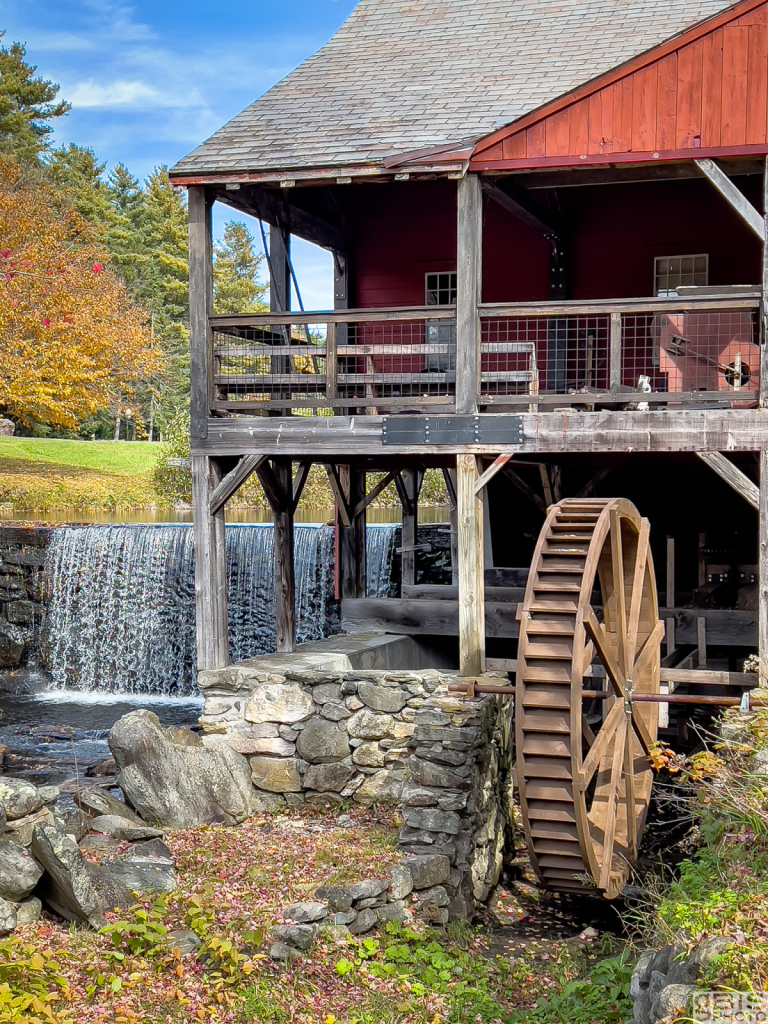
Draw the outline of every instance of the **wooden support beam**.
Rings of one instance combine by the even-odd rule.
[[[480,357],[481,323],[477,308],[481,300],[482,276],[482,193],[479,175],[467,174],[457,185],[457,284],[456,329],[457,346],[456,359],[456,414],[472,414],[476,412],[480,378]]]
[[[765,236],[763,244],[762,257],[762,340],[760,359],[759,401],[759,407],[765,409],[768,405],[768,156],[766,156],[763,166],[763,190],[764,228]]]
[[[456,477],[455,470],[443,469],[443,476],[448,494],[450,511],[450,541],[451,563],[451,580],[453,585],[458,586],[458,521],[457,510]]]
[[[416,551],[418,547],[418,500],[425,472],[420,469],[404,469],[397,474],[395,481],[402,507],[402,543],[401,576],[402,584],[406,586],[416,584]]]
[[[475,494],[479,496],[481,492],[498,472],[502,470],[512,457],[512,454],[499,455],[492,464],[480,476],[475,485]]]
[[[352,515],[355,518],[365,511],[370,504],[375,500],[382,491],[392,483],[396,476],[395,472],[389,472],[382,477],[379,481],[365,496],[358,504],[353,511]]]
[[[758,641],[760,686],[768,686],[768,449],[764,448],[760,452],[760,481],[759,534],[758,553],[759,557],[758,576]]]
[[[599,485],[607,476],[611,471],[613,467],[609,466],[605,466],[600,469],[580,490],[574,497],[577,498],[585,498],[591,496]]]
[[[504,466],[503,471],[506,477],[532,502],[546,515],[547,506],[540,496],[529,487],[509,466]]]
[[[275,589],[276,647],[278,652],[291,653],[295,648],[296,630],[295,607],[295,586],[292,469],[290,458],[279,457],[272,460],[272,470],[282,500],[278,506],[273,506],[274,535],[273,540]]]
[[[482,505],[475,493],[477,474],[476,457],[471,455],[458,455],[457,460],[457,474],[459,589],[459,648],[460,674],[467,676],[481,675],[485,667],[483,516]]]
[[[350,514],[366,496],[366,472],[353,466],[340,466],[338,477],[341,491],[346,499],[347,507],[350,511],[349,526],[340,521],[339,553],[340,565],[340,598],[365,598],[367,590],[366,551],[366,521],[365,510],[356,516]]]
[[[279,313],[289,311],[291,307],[290,245],[290,235],[286,227],[276,225],[270,225],[269,237],[270,281],[270,311]]]
[[[290,507],[291,501],[291,491],[284,488],[282,479],[278,477],[267,460],[257,467],[255,471],[259,479],[272,511],[282,511]]]
[[[225,536],[224,515],[220,508],[214,515],[209,511],[212,495],[221,481],[222,473],[216,460],[203,455],[192,455],[193,531],[195,555],[195,608],[197,667],[199,671],[225,667],[229,662],[227,609]]]
[[[697,619],[697,668],[705,668],[707,663],[706,618],[699,616]]]
[[[210,496],[209,515],[215,515],[223,508],[226,503],[258,468],[266,461],[267,456],[248,455],[243,457],[231,472],[226,475]]]
[[[621,386],[622,354],[622,316],[620,312],[612,312],[610,319],[609,358],[609,389],[613,392],[618,392]]]
[[[212,258],[211,203],[204,186],[191,186],[188,190],[189,297],[190,325],[190,436],[194,439],[205,439],[207,435],[208,421],[212,396],[212,375],[213,371],[211,338],[208,317],[212,310]]]
[[[715,187],[726,199],[732,207],[760,239],[764,244],[766,240],[766,227],[764,217],[755,208],[724,172],[712,159],[704,158],[695,160],[696,165]]]
[[[242,185],[240,189],[231,192],[220,186],[216,192],[217,200],[257,218],[272,226],[281,224],[288,225],[291,233],[324,248],[343,251],[348,247],[348,235],[346,230],[292,204],[273,190],[262,189],[254,185]]]
[[[697,451],[697,455],[704,462],[750,504],[757,510],[760,506],[760,497],[759,488],[745,474],[720,452],[716,451]]]
[[[312,461],[306,461],[299,464],[296,475],[293,481],[292,493],[291,510],[294,515],[312,466]]]
[[[528,226],[548,238],[552,236],[563,238],[565,234],[565,228],[561,219],[552,211],[543,206],[525,189],[518,186],[508,177],[495,182],[486,178],[482,180],[482,188],[486,195]]]
[[[353,511],[350,506],[347,495],[344,490],[337,466],[326,462],[325,467],[329,482],[334,498],[338,512],[341,525],[345,528],[351,527],[353,519]]]

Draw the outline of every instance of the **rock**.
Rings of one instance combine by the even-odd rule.
[[[265,812],[269,813],[284,810],[286,805],[285,801],[281,795],[268,792],[256,792],[254,799],[254,813],[261,813]]]
[[[0,837],[4,834],[6,830],[7,821],[4,809],[0,804]]]
[[[336,683],[324,683],[313,687],[312,696],[315,702],[319,704],[324,704],[330,702],[339,703],[342,698],[342,693],[341,686]]]
[[[306,792],[305,797],[306,803],[317,806],[326,807],[337,806],[343,803],[343,798],[337,793],[329,791],[324,793],[310,792]]]
[[[448,906],[450,899],[446,890],[443,886],[439,885],[425,890],[418,891],[418,904],[420,908],[429,906],[442,907]]]
[[[0,436],[12,436],[15,431],[15,425],[12,420],[5,418],[0,418]]]
[[[324,919],[327,915],[327,909],[322,903],[316,902],[303,902],[291,906],[283,911],[282,916],[287,920],[298,923],[312,923]]]
[[[320,886],[314,893],[316,899],[326,905],[331,912],[338,913],[344,913],[350,910],[353,901],[354,900],[348,888],[337,886]]]
[[[396,713],[400,712],[405,705],[409,695],[397,687],[382,686],[369,681],[363,681],[358,684],[358,696],[368,707],[377,712]]]
[[[651,1011],[656,1017],[673,1019],[683,1014],[689,1006],[693,993],[697,991],[697,986],[690,984],[667,984],[652,1003]]]
[[[343,926],[349,926],[356,918],[358,913],[354,910],[350,910],[345,912],[340,912],[330,915],[323,923],[324,925]]]
[[[407,915],[405,909],[402,899],[394,902],[389,902],[377,910],[377,914],[380,921],[395,920],[402,922],[406,920]]]
[[[42,902],[34,896],[16,904],[16,927],[20,927],[34,923],[41,919],[42,908]]]
[[[30,845],[35,825],[39,822],[45,822],[53,824],[54,818],[48,807],[43,807],[33,814],[7,822],[6,838],[21,846],[26,847]]]
[[[82,853],[92,853],[100,856],[109,857],[117,853],[120,844],[118,840],[107,836],[97,835],[84,835],[79,842],[79,847]]]
[[[40,894],[56,913],[68,920],[83,921],[98,929],[106,925],[104,911],[119,908],[127,908],[131,902],[128,891],[107,869],[90,864],[85,861],[76,843],[69,837],[48,824],[37,824],[32,838],[31,851],[35,859],[46,870],[40,885]]]
[[[297,741],[297,751],[302,758],[310,763],[328,763],[341,760],[349,755],[350,751],[346,730],[335,723],[322,718],[317,717],[312,719],[301,733]]]
[[[704,972],[714,957],[721,955],[734,945],[733,940],[725,936],[713,936],[699,943],[689,958],[690,969],[683,979],[685,983],[692,983]]]
[[[173,862],[153,857],[133,856],[101,862],[106,867],[129,891],[137,893],[165,892],[169,893],[175,891],[177,884],[175,870]]]
[[[145,823],[126,804],[100,786],[93,785],[73,794],[73,799],[78,806],[92,816],[115,815],[128,820],[137,826]]]
[[[359,746],[353,751],[352,759],[355,764],[370,767],[384,767],[385,751],[381,749],[377,741],[361,741]]]
[[[670,944],[656,952],[648,968],[648,975],[649,979],[654,972],[661,972],[666,975],[670,965],[670,958],[674,951],[674,946]]]
[[[295,743],[279,736],[279,726],[274,723],[255,724],[241,721],[233,723],[228,729],[225,742],[236,751],[242,754],[271,754],[277,756],[291,756],[295,751]],[[209,737],[205,739],[213,744],[214,737]]]
[[[368,777],[354,794],[354,800],[358,803],[367,806],[378,803],[399,803],[405,778],[405,772],[401,770],[385,770],[378,771],[375,775]]]
[[[365,909],[360,912],[355,919],[350,923],[349,928],[350,933],[354,935],[363,934],[371,930],[377,924],[379,919],[377,911],[372,909]]]
[[[349,720],[347,724],[347,730],[350,737],[371,740],[392,736],[395,723],[394,718],[388,714],[380,714],[364,708],[355,713]]]
[[[47,786],[38,787],[38,792],[43,804],[47,805],[54,804],[59,799],[60,793],[59,787],[51,785]]]
[[[411,756],[408,763],[413,782],[426,786],[431,786],[458,789],[467,788],[470,784],[470,778],[471,768],[465,767],[451,769]]]
[[[270,948],[270,956],[273,960],[280,961],[290,961],[296,958],[299,954],[294,948],[282,942],[274,942]]]
[[[7,622],[0,622],[0,669],[14,669],[20,667],[28,651],[32,638],[31,631]],[[10,579],[11,583],[0,596],[14,596],[21,592],[17,588],[21,585],[12,577],[0,577],[0,582]]]
[[[439,855],[425,855],[406,859],[402,862],[402,866],[408,868],[413,880],[413,888],[418,890],[431,888],[448,881],[451,868],[451,862],[447,856]]]
[[[645,970],[653,958],[654,951],[651,950],[643,952],[632,971],[629,993],[629,998],[636,1001],[647,987],[647,983],[644,979]]]
[[[114,776],[116,773],[116,765],[114,760],[111,756],[100,759],[87,767],[85,773],[86,777],[99,777]]]
[[[253,784],[260,789],[275,793],[300,792],[303,787],[295,758],[276,758],[264,756],[254,756],[249,759]]]
[[[390,884],[388,880],[372,879],[367,879],[347,887],[347,890],[353,902],[365,899],[375,898],[387,892]]]
[[[438,710],[425,710],[418,713],[417,720],[417,725],[434,726],[440,727],[451,725],[451,717]]]
[[[419,828],[434,832],[445,833],[455,835],[460,831],[461,821],[458,814],[451,812],[447,812],[432,808],[418,808],[406,807],[403,811],[403,817],[407,824],[414,828]]]
[[[330,721],[337,722],[351,718],[352,712],[345,707],[338,704],[328,703],[323,706],[320,713],[326,719]]]
[[[331,792],[337,793],[341,792],[354,773],[353,769],[341,764],[325,764],[311,765],[306,772],[303,783],[305,788],[316,790],[322,793]]]
[[[3,777],[0,780],[0,803],[4,808],[6,819],[10,821],[31,815],[42,807],[43,801],[36,787],[30,783],[20,779]]]
[[[0,935],[5,935],[11,933],[17,925],[17,913],[16,909],[12,903],[0,897]]]
[[[285,724],[290,724],[303,720],[313,713],[314,707],[311,697],[297,684],[278,683],[260,685],[245,705],[243,718],[252,723],[275,722]]]
[[[394,901],[401,900],[411,893],[413,886],[413,877],[408,867],[403,864],[399,864],[392,867],[389,872],[391,881],[389,892],[389,898]]]
[[[118,769],[117,782],[129,801],[145,821],[156,826],[185,827],[215,822],[230,825],[244,821],[253,811],[253,789],[248,761],[224,743],[212,747],[194,746],[173,742],[173,734],[162,728],[156,715],[143,709],[124,716],[111,729],[108,741]]]
[[[279,736],[287,742],[294,743],[298,737],[299,732],[285,725],[279,725],[278,730],[279,732]]]
[[[310,924],[298,924],[294,925],[280,925],[272,928],[271,933],[275,939],[301,951],[308,951],[311,947],[314,941],[315,935],[315,930]]]
[[[166,944],[171,948],[177,948],[181,956],[193,954],[202,944],[200,938],[192,931],[188,929],[178,929],[167,933],[165,937]]]
[[[591,939],[599,937],[599,931],[592,927],[587,927],[582,931],[581,935],[586,939]]]
[[[13,842],[0,841],[0,897],[11,902],[19,902],[31,893],[44,871],[25,848]]]
[[[144,824],[136,825],[131,820],[115,815],[100,815],[92,820],[91,827],[94,831],[111,836],[115,839],[134,842],[135,841],[163,837],[163,832],[151,826]]]

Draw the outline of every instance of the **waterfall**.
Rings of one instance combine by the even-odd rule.
[[[194,555],[191,526],[142,524],[69,527],[56,530],[47,554],[46,573],[48,611],[42,647],[42,657],[56,687],[89,691],[179,695],[195,693]],[[236,525],[226,528],[230,656],[234,662],[274,651],[273,529],[271,525]],[[339,629],[338,603],[333,600],[334,534],[332,526],[295,526],[297,640],[302,642],[327,636]],[[388,595],[395,526],[373,526],[367,530],[368,596]]]

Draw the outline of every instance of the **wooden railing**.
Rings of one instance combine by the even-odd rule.
[[[481,326],[479,377],[474,384],[481,410],[541,408],[566,405],[587,408],[618,404],[627,409],[679,405],[748,406],[758,400],[760,372],[760,293],[746,292],[739,295],[543,303],[483,303],[478,310]],[[319,416],[350,412],[380,414],[393,410],[448,412],[454,411],[457,373],[455,311],[454,307],[404,307],[400,308],[210,316],[212,409],[220,413],[273,414],[287,410]]]

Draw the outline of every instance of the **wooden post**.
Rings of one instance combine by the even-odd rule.
[[[458,182],[457,199],[457,295],[456,318],[457,351],[456,360],[456,413],[469,416],[476,412],[480,378],[480,344],[481,324],[478,311],[482,288],[482,194],[479,174],[468,174]]]
[[[768,156],[766,156],[764,166],[763,189],[763,200],[765,236],[762,253],[762,290],[763,296],[762,315],[763,319],[762,328],[762,343],[760,365],[759,398],[759,404],[762,409],[768,406]]]
[[[274,536],[275,597],[276,647],[278,652],[292,652],[295,648],[296,627],[295,608],[294,533],[292,492],[293,488],[291,458],[280,457],[272,460],[272,468],[282,499],[278,508],[273,508]]]
[[[195,555],[195,604],[197,665],[198,671],[225,667],[229,663],[227,614],[225,531],[223,506],[214,516],[209,513],[210,497],[223,475],[216,460],[204,455],[192,455],[193,513],[193,531]]]
[[[698,543],[698,586],[704,586],[707,581],[707,557],[706,553],[707,533],[700,533]]]
[[[336,345],[345,346],[349,344],[349,328],[347,324],[333,325],[333,333],[331,333],[331,325],[328,325],[328,331],[326,369],[326,393],[329,398],[337,398],[337,382],[338,364],[336,354]],[[333,258],[334,280],[334,310],[343,310],[349,308],[350,291],[350,263],[348,253],[334,250],[332,254]],[[344,414],[349,410],[333,407],[333,415]]]
[[[706,641],[706,618],[699,616],[697,619],[697,668],[705,668],[707,664]]]
[[[759,685],[768,686],[768,449],[764,448],[760,452],[760,498],[759,521],[759,548],[758,627],[760,671],[759,672]]]
[[[456,471],[451,469],[443,469],[443,475],[449,497],[450,517],[450,543],[451,559],[452,585],[458,586],[458,526],[456,484]]]
[[[190,321],[190,435],[192,439],[203,439],[207,437],[207,429],[212,391],[211,337],[208,318],[212,308],[212,261],[211,206],[204,186],[191,186],[188,190],[189,295]]]
[[[475,676],[481,674],[485,668],[485,627],[483,537],[483,516],[481,502],[475,494],[474,489],[478,476],[475,456],[459,454],[457,461],[458,549],[459,569],[459,645],[460,671],[463,676]]]
[[[667,536],[666,565],[666,604],[668,609],[673,609],[675,605],[675,541],[673,537]],[[675,637],[675,617],[668,617],[666,621],[666,650],[668,655],[674,651],[676,646]]]
[[[611,312],[609,350],[609,390],[614,393],[618,392],[621,386],[622,340],[622,320],[620,312]]]
[[[340,567],[340,598],[364,598],[367,594],[366,547],[366,510],[353,517],[349,528],[340,521],[338,526],[340,533],[339,551]],[[366,489],[366,472],[349,465],[339,467],[339,476],[342,489],[347,499],[348,507],[353,510],[365,497]]]
[[[418,542],[418,499],[424,475],[422,470],[404,469],[396,479],[396,485],[401,501],[402,508],[401,577],[402,585],[414,585],[416,581],[416,553],[414,549]]]
[[[287,312],[291,306],[291,281],[289,260],[290,256],[290,235],[280,227],[271,224],[269,233],[270,259],[270,312]]]

